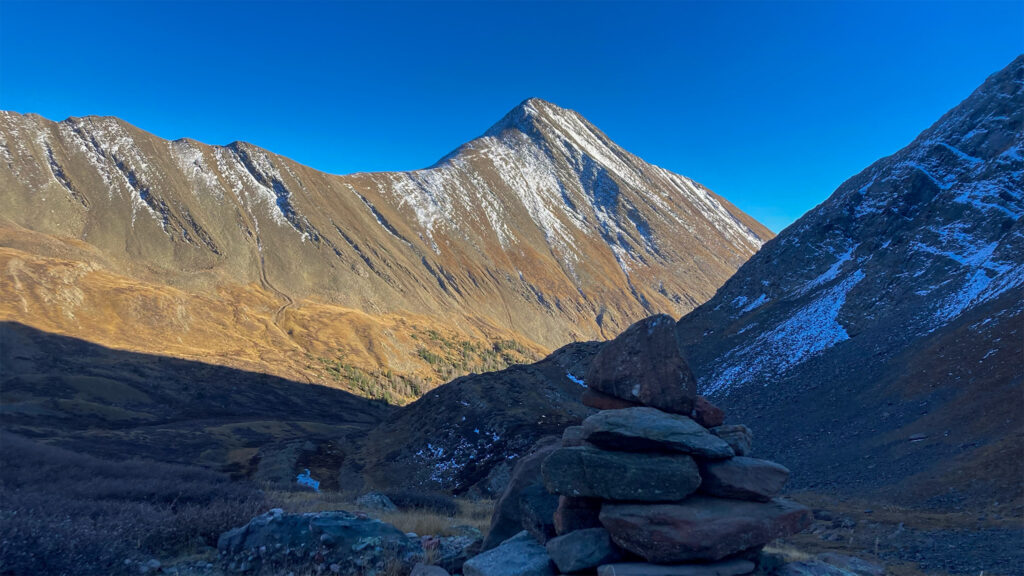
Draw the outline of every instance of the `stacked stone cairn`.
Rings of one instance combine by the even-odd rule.
[[[555,536],[545,542],[548,555],[561,573],[596,573],[601,576],[732,576],[754,572],[761,548],[773,540],[799,532],[812,521],[809,509],[777,497],[789,477],[789,471],[777,463],[750,457],[751,433],[744,425],[723,426],[724,413],[697,394],[695,380],[678,351],[672,318],[662,315],[640,321],[604,347],[594,359],[585,378],[584,404],[602,410],[564,432],[561,445],[549,453],[541,467],[545,489],[559,498],[553,521]]]

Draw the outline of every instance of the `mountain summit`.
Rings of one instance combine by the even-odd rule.
[[[697,182],[647,163],[620,148],[578,114],[535,98],[520,104],[484,134],[420,171],[327,175],[244,142],[212,147],[189,140],[165,141],[115,118],[89,117],[52,122],[35,115],[0,112],[0,188],[2,283],[19,297],[3,301],[0,317],[115,347],[204,360],[331,384],[350,385],[349,367],[373,373],[385,367],[433,384],[463,372],[526,359],[566,342],[612,336],[638,318],[660,311],[679,316],[706,300],[772,233]],[[416,397],[416,390],[405,389],[398,396]]]

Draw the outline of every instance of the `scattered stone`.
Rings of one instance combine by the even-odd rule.
[[[609,562],[615,562],[621,558],[621,553],[612,543],[607,531],[603,528],[590,528],[576,531],[554,538],[548,542],[546,548],[551,559],[562,573],[570,573],[590,569]]]
[[[140,574],[148,574],[160,570],[162,565],[160,561],[156,559],[151,559],[139,564],[139,570]]]
[[[919,433],[918,434],[914,434],[909,437],[909,441],[912,442],[919,442],[924,440],[928,438],[928,434]]]
[[[758,547],[778,538],[795,534],[811,523],[811,515],[808,509],[795,503],[779,499],[763,503],[695,496],[676,504],[604,504],[599,518],[617,545],[655,563],[679,563],[697,560],[719,560],[746,550]]]
[[[520,494],[529,486],[542,486],[541,466],[547,456],[560,446],[559,438],[553,436],[540,439],[533,447],[530,453],[520,458],[513,470],[511,478],[505,491],[496,503],[488,534],[483,543],[482,550],[489,550],[523,530],[523,524],[521,514]]]
[[[688,366],[679,354],[675,331],[675,322],[670,316],[662,314],[649,317],[634,324],[613,340],[605,344],[590,364],[585,379],[590,389],[622,399],[680,414],[691,414],[696,394],[696,382]]]
[[[581,402],[586,406],[600,410],[612,410],[640,406],[641,404],[623,399],[589,388],[582,393]]]
[[[562,447],[580,446],[585,444],[583,437],[583,430],[582,426],[570,426],[565,429],[562,436]]]
[[[498,546],[468,560],[463,566],[463,576],[555,576],[555,572],[545,547],[540,545],[528,532],[524,531],[505,541]]]
[[[389,497],[379,492],[370,492],[359,497],[355,503],[359,506],[366,509],[387,512],[393,512],[397,510],[397,506],[393,503]]]
[[[771,461],[739,456],[728,460],[699,463],[702,481],[699,491],[713,496],[766,502],[779,494],[790,476],[790,472],[786,467]]]
[[[556,534],[561,535],[578,530],[600,527],[599,514],[601,506],[601,501],[597,499],[559,496],[558,505],[554,515],[554,523]]]
[[[663,455],[605,451],[587,447],[558,448],[549,455],[542,468],[543,478],[548,491],[555,494],[618,501],[664,502],[681,500],[695,491],[701,482],[697,466],[691,457],[686,455]]]
[[[705,428],[708,429],[723,425],[725,418],[725,412],[720,408],[709,402],[704,396],[697,395],[695,401],[692,419]]]
[[[414,566],[410,576],[450,576],[448,571],[438,566],[427,565],[422,563],[419,563]]]
[[[218,540],[218,548],[225,571],[230,573],[270,571],[285,566],[299,568],[318,573],[329,569],[332,564],[338,564],[338,573],[344,575],[364,574],[368,569],[379,570],[396,561],[407,570],[423,559],[423,549],[418,540],[410,538],[393,526],[374,519],[342,511],[301,514],[284,514],[279,508],[252,519],[246,526],[223,533]]]
[[[697,455],[712,459],[731,458],[735,453],[725,440],[716,436],[686,416],[671,414],[649,407],[635,407],[626,409],[603,411],[589,417],[583,422],[584,440],[596,446],[613,450],[646,451],[671,451]]]
[[[710,430],[713,434],[719,437],[729,444],[737,456],[745,456],[751,454],[752,444],[752,433],[748,427],[739,423],[738,425],[726,425],[715,427]]]
[[[597,576],[738,576],[752,573],[755,569],[755,564],[748,560],[733,559],[709,564],[669,565],[656,565],[644,563],[623,563],[603,565],[598,568]]]
[[[524,489],[520,494],[520,513],[522,528],[527,530],[539,543],[543,544],[556,536],[556,532],[553,518],[558,505],[558,496],[551,494],[540,484],[533,484]]]

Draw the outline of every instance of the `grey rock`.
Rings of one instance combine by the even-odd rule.
[[[489,550],[523,530],[522,511],[520,497],[523,491],[532,486],[542,486],[541,467],[545,458],[560,446],[560,439],[553,436],[541,438],[533,447],[529,454],[522,457],[513,469],[512,476],[505,491],[496,503],[488,534],[483,543],[482,550]]]
[[[226,572],[269,571],[285,566],[320,572],[337,563],[339,575],[361,574],[367,569],[380,569],[396,560],[408,569],[423,558],[423,549],[418,541],[410,538],[393,526],[374,519],[341,511],[304,514],[285,514],[279,509],[275,509],[252,520],[244,526],[223,533],[218,540],[218,550]]]
[[[397,506],[393,503],[389,497],[379,492],[369,492],[359,497],[355,502],[359,506],[364,509],[386,512],[393,512],[397,510]]]
[[[640,452],[647,451],[671,451],[697,455],[711,459],[722,459],[732,457],[735,453],[726,441],[713,434],[686,416],[668,413],[649,407],[635,407],[623,409],[603,411],[588,417],[583,423],[584,439],[593,445],[609,449]]]
[[[681,454],[675,455],[647,454],[607,451],[589,447],[558,448],[548,456],[543,465],[542,472],[546,488],[551,493],[568,496],[620,501],[661,502],[681,500],[695,491],[701,482],[696,462],[689,456]]]
[[[742,456],[720,461],[699,463],[702,481],[699,491],[714,496],[759,501],[767,501],[779,494],[790,476],[790,472],[786,467],[771,461]]]
[[[503,542],[498,546],[468,560],[463,567],[463,576],[555,576],[556,573],[544,546],[540,545],[528,532],[523,531],[513,537]]]
[[[551,559],[562,573],[569,573],[594,568],[602,564],[618,561],[621,557],[621,553],[611,541],[609,534],[604,528],[590,528],[572,532],[552,539],[547,544],[546,548]]]
[[[713,434],[721,438],[729,444],[737,456],[745,456],[750,454],[752,449],[752,432],[747,426],[740,424],[735,425],[727,425],[719,426],[709,429]]]
[[[776,576],[883,576],[886,572],[884,567],[860,558],[832,553],[823,553],[808,561],[788,563],[778,568],[772,573]]]
[[[583,432],[582,426],[570,426],[565,429],[562,436],[562,446],[565,447],[579,446],[584,445]]]
[[[613,340],[605,345],[592,361],[585,376],[585,380],[590,389],[625,400],[659,408],[673,413],[688,414],[692,411],[696,395],[696,382],[688,366],[679,353],[674,327],[676,322],[668,315],[660,314],[642,320],[632,325]]]
[[[671,565],[659,565],[644,563],[623,563],[603,565],[598,568],[597,576],[738,576],[752,573],[755,569],[755,564],[748,560],[734,559],[708,564]]]

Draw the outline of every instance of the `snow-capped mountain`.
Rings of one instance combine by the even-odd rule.
[[[772,454],[786,454],[788,463],[804,457],[809,472],[797,483],[864,483],[889,489],[912,473],[957,485],[974,475],[963,474],[966,446],[994,450],[1023,430],[1020,415],[1008,415],[1006,406],[1021,405],[1024,280],[1024,61],[1021,55],[902,150],[879,161],[843,184],[831,197],[770,241],[705,304],[679,321],[678,332],[701,389],[763,430]],[[867,472],[864,459],[873,457],[890,465]],[[903,449],[914,433],[920,436],[912,451]],[[962,471],[953,483],[945,476],[950,469]]]
[[[534,98],[522,103],[480,137],[460,147],[429,168],[417,171],[327,175],[246,143],[210,146],[189,140],[165,141],[112,117],[85,117],[53,122],[34,115],[0,112],[0,209],[6,260],[21,263],[5,269],[7,284],[23,295],[4,301],[2,317],[46,329],[139,350],[146,339],[166,341],[175,355],[236,358],[229,361],[252,366],[228,346],[213,352],[216,342],[242,338],[258,349],[250,355],[259,368],[268,370],[270,353],[287,359],[293,350],[318,355],[339,347],[369,367],[403,355],[406,372],[423,363],[415,342],[394,336],[407,317],[431,328],[450,328],[476,338],[514,338],[541,351],[570,341],[613,335],[634,321],[655,311],[681,315],[707,299],[772,233],[697,182],[649,164],[623,150],[577,113]],[[322,341],[318,326],[332,316],[348,317],[360,312],[359,343]],[[146,303],[123,300],[124,286],[152,286]],[[250,312],[210,322],[211,312],[245,304]],[[302,360],[277,372],[290,377],[295,369],[318,381]],[[250,327],[236,329],[240,316],[259,316]],[[341,307],[336,315],[315,306]],[[125,281],[100,279],[106,273]],[[105,313],[96,320],[100,299]]]

